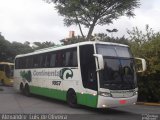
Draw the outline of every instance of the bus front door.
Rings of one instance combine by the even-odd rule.
[[[96,107],[97,103],[97,98],[98,100],[97,93],[98,86],[97,83],[97,75],[96,70],[95,57],[93,56],[94,52],[94,48],[93,45],[83,45],[85,46],[80,46],[80,60],[81,72],[83,87],[85,88],[85,92],[84,92],[85,94],[83,98],[84,98],[85,103],[82,104],[84,104],[91,107]]]

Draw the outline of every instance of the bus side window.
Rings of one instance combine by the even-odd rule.
[[[38,68],[38,56],[36,54],[33,58],[33,68]]]
[[[56,63],[55,65],[56,61],[56,54],[52,53],[51,55],[50,62],[50,67],[55,67]]]
[[[57,51],[56,58],[56,67],[62,67],[63,65],[63,55],[61,51],[59,51],[58,53]]]
[[[65,67],[66,63],[66,55],[64,51],[62,51],[61,55],[62,53],[61,57],[62,56],[61,60],[62,58],[62,62],[61,67]]]
[[[40,68],[43,68],[44,66],[44,58],[43,54],[40,54]]]
[[[65,61],[64,64],[65,62],[65,67],[67,67],[71,66],[70,61],[71,51],[68,51],[64,54],[66,54],[65,57]]]
[[[30,63],[29,62],[29,57],[26,57],[26,59],[25,68],[29,68]]]
[[[5,65],[5,73],[8,78],[10,77],[10,69],[8,65]]]
[[[45,66],[46,68],[50,67],[50,63],[51,55],[50,53],[46,53]]]
[[[40,68],[44,68],[45,67],[46,55],[44,54],[40,54]]]
[[[15,59],[15,69],[19,69],[19,63],[18,59],[19,58]]]
[[[75,49],[71,48],[73,49],[69,49],[64,52],[65,56],[64,54],[63,59],[64,61],[63,62],[65,67],[77,67],[77,63],[78,65],[77,60],[77,50],[74,48]]]
[[[23,58],[17,58],[15,61],[16,65],[15,63],[15,68],[17,69],[21,69],[22,67],[21,63],[22,63],[21,59]]]
[[[74,50],[72,54],[73,54],[72,59],[72,65],[73,67],[77,67],[78,66],[77,57],[77,50]]]
[[[0,65],[0,71],[4,71],[4,65]]]
[[[21,61],[20,65],[20,69],[24,69],[25,67],[25,58],[20,58],[21,60],[19,61]]]
[[[28,61],[28,68],[33,68],[33,56],[29,56]]]

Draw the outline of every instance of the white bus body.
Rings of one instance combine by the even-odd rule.
[[[30,53],[16,56],[15,60],[14,83],[14,87],[18,90],[28,95],[31,93],[58,99],[63,100],[68,102],[70,106],[74,106],[78,104],[84,105],[96,108],[102,108],[115,107],[135,104],[137,100],[138,90],[136,80],[136,75],[134,59],[131,54],[127,45],[105,42],[84,42],[75,44],[68,45],[56,48],[51,48],[40,50]]]

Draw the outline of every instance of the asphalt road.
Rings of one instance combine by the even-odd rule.
[[[123,107],[108,109],[95,109],[83,106],[79,106],[78,108],[70,108],[65,102],[57,100],[39,96],[34,95],[31,97],[27,97],[14,90],[13,87],[8,87],[0,86],[0,112],[1,115],[6,114],[33,114],[45,114],[62,115],[66,115],[68,120],[72,119],[87,120],[152,120],[152,119],[156,120],[160,120],[160,107],[158,106],[152,106],[136,105]],[[1,90],[2,88],[3,90],[2,92]],[[30,119],[34,119],[34,116],[33,118]]]

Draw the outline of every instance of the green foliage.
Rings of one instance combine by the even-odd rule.
[[[143,75],[138,75],[138,79],[139,81],[138,80],[139,94],[139,101],[155,102],[160,102],[160,87],[159,89],[160,82],[160,73],[150,73],[152,74],[148,74],[141,76]]]
[[[9,41],[5,40],[5,39],[0,33],[0,61],[6,61],[4,60],[9,61],[13,58],[10,57],[12,57],[11,44]]]
[[[92,35],[90,40],[92,41],[96,41],[109,42],[119,43],[129,45],[130,43],[129,42],[124,36],[120,38],[116,37],[118,38],[110,37],[106,34],[104,33],[97,33],[99,34],[95,34],[93,37]],[[87,40],[80,36],[76,36],[78,37],[68,38],[67,40],[65,39],[61,40],[63,43],[63,45],[67,45],[81,42],[87,41]]]
[[[77,43],[87,41],[82,37],[79,36],[75,37],[66,39],[62,39],[61,42],[64,42],[61,44],[66,45]]]
[[[124,44],[129,45],[129,43],[128,38],[127,40],[124,36],[119,38],[119,37],[114,38],[116,37],[110,37],[106,34],[102,33],[97,33],[99,34],[95,34],[95,40],[101,41],[104,42],[110,42]]]
[[[21,54],[30,53],[28,52],[33,52],[33,50],[28,44],[24,44],[17,42],[13,42],[12,45],[12,47],[14,55]]]
[[[34,42],[33,45],[34,43],[33,49],[38,50],[36,49],[41,49],[49,47],[55,46],[55,43],[49,42],[48,41],[44,42],[40,43],[42,42]]]
[[[130,33],[129,41],[130,40],[131,42],[130,43],[132,51],[136,57],[142,57],[146,59],[147,61],[148,67],[147,72],[148,74],[153,73],[157,72],[155,71],[160,71],[160,48],[159,50],[160,46],[160,34],[158,33],[154,33],[152,29],[147,25],[146,28],[146,30],[144,34],[142,31],[138,30],[138,28],[134,28],[132,31],[128,31],[128,33]]]
[[[83,37],[84,37],[81,27],[81,25],[83,25],[87,28],[89,28],[86,40],[90,40],[91,36],[95,26],[98,25],[104,25],[113,23],[113,20],[115,20],[119,18],[120,16],[124,16],[125,15],[129,17],[133,17],[134,15],[133,11],[134,11],[135,8],[139,7],[139,0],[46,0],[46,1],[51,3],[51,2],[55,3],[56,6],[55,7],[60,15],[64,16],[64,23],[66,26],[70,26],[74,24],[79,26],[81,32]]]
[[[158,33],[154,33],[152,29],[147,25],[146,26],[146,30],[144,33],[137,28],[137,27],[132,29],[134,30],[128,32],[130,36],[129,38],[131,42],[130,46],[131,46],[132,51],[136,57],[141,57],[146,59],[147,63],[147,69],[145,73],[143,74],[139,74],[138,76],[139,82],[138,80],[139,85],[139,89],[140,93],[139,98],[140,101],[145,101],[160,102],[160,86],[159,88],[160,82],[160,34]]]
[[[55,44],[51,42],[47,42],[47,41],[42,43],[40,42],[35,42],[33,43],[37,46],[35,47],[31,47],[30,43],[27,40],[25,43],[15,42],[9,43],[11,42],[7,41],[0,33],[0,61],[4,61],[13,62],[16,55],[21,54],[30,53],[28,52],[33,52],[35,50],[49,47],[54,46],[55,46]]]

